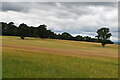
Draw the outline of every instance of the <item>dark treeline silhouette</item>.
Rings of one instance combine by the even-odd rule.
[[[110,32],[109,28],[103,28],[105,27],[98,29],[97,34],[99,35],[95,36],[98,38],[99,42],[101,42],[101,43],[103,47],[107,44],[109,40],[112,35]]]
[[[47,30],[47,26],[45,25],[44,24],[37,27],[29,26],[23,23],[18,26],[15,26],[13,22],[5,23],[7,22],[0,22],[1,25],[2,23],[2,35],[7,36],[20,36],[22,40],[23,39],[26,37],[34,37],[45,38],[56,39],[71,40],[80,41],[95,42],[101,42],[101,39],[92,38],[88,36],[84,36],[84,37],[79,35],[75,36],[75,37],[70,34],[66,32],[64,32],[61,34],[57,34],[50,30]],[[112,44],[114,43],[110,40],[106,40],[106,43],[108,44]]]

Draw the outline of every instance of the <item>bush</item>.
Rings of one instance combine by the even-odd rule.
[[[24,40],[24,37],[23,36],[20,38]]]

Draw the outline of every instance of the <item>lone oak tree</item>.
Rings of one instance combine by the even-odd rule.
[[[108,32],[110,32],[109,28],[100,28],[99,30],[98,28],[97,34],[99,35],[95,36],[98,38],[98,41],[99,39],[103,47],[107,44],[107,40],[109,40],[112,35],[112,34]]]

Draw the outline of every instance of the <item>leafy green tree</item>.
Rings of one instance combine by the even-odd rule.
[[[1,25],[2,29],[2,35],[7,35],[8,34],[7,31],[8,26],[7,23],[3,22],[1,22],[2,26]]]
[[[46,37],[48,38],[55,39],[55,35],[56,37],[55,33],[50,30],[47,30],[46,33]]]
[[[66,32],[65,32],[61,34],[61,39],[70,40],[71,40],[72,37],[71,34],[70,34]]]
[[[86,37],[85,35],[84,40],[90,42],[92,40],[91,37],[87,36]]]
[[[75,38],[76,41],[82,41],[83,39],[83,37],[79,35],[78,34]]]
[[[109,40],[112,35],[112,34],[108,32],[110,32],[109,28],[100,28],[99,30],[98,28],[97,34],[99,35],[96,36],[101,43],[103,47],[107,44],[107,40]]]
[[[15,26],[13,22],[7,23],[9,24],[2,22],[2,33],[3,35],[16,36],[17,31],[17,27]]]
[[[17,27],[15,26],[13,22],[9,22],[11,23],[8,23],[8,29],[7,27],[8,33],[9,35],[16,36],[17,31]]]
[[[25,24],[23,23],[19,25],[18,30],[18,35],[22,38],[20,39],[25,39],[23,38],[28,36],[28,26]]]
[[[28,33],[27,36],[32,37],[37,37],[37,28],[32,26],[31,25],[28,29]]]
[[[47,34],[47,28],[46,30],[47,26],[43,24],[43,25],[38,26],[37,31],[37,33],[40,38],[47,38],[48,37]]]

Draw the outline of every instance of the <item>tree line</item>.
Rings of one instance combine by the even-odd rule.
[[[102,28],[103,30],[100,29],[97,31],[98,35],[96,37],[98,38],[92,38],[88,36],[80,36],[82,35],[73,36],[69,33],[68,32],[64,32],[60,34],[57,34],[50,30],[47,30],[47,25],[44,24],[42,25],[37,26],[39,27],[29,26],[27,24],[23,23],[18,26],[15,26],[13,22],[5,23],[7,22],[0,22],[1,25],[2,23],[2,35],[7,36],[20,36],[22,40],[23,39],[26,37],[34,37],[39,38],[37,37],[41,38],[45,38],[56,39],[68,40],[81,41],[93,42],[97,42],[107,44],[114,44],[111,40],[107,39],[110,38],[111,34],[109,33],[108,35],[107,33],[109,32],[109,29],[107,28]],[[106,29],[106,32],[107,35],[104,35],[105,36],[106,36],[108,37],[103,37],[103,36],[103,34],[105,34],[104,30],[105,31]]]

